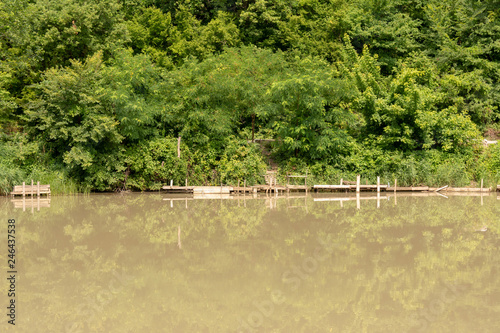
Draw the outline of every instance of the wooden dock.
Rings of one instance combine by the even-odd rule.
[[[40,185],[40,184],[39,180],[35,186],[32,179],[31,181],[31,185],[26,185],[24,181],[22,185],[17,185],[13,187],[13,191],[9,194],[13,197],[17,195],[21,195],[24,197],[29,195],[33,197],[34,195],[39,196],[46,194],[44,195],[50,196],[51,192],[50,187],[50,185]]]
[[[339,185],[321,184],[312,186],[307,184],[307,173],[305,176],[297,175],[286,175],[286,185],[277,184],[277,178],[274,172],[269,172],[264,176],[266,184],[247,186],[245,180],[242,187],[239,180],[237,186],[230,186],[226,185],[216,186],[187,186],[187,179],[186,186],[173,186],[173,181],[170,182],[170,186],[163,186],[162,189],[168,193],[188,193],[208,195],[213,194],[231,194],[233,195],[250,193],[255,194],[259,193],[274,194],[294,192],[295,191],[306,191],[323,192],[332,192],[341,191],[346,192],[355,191],[356,193],[363,192],[426,192],[443,192],[447,193],[452,192],[489,192],[493,189],[482,187],[483,183],[481,180],[481,187],[476,188],[462,187],[450,187],[447,185],[442,187],[416,186],[397,186],[397,179],[394,179],[394,185],[392,186],[380,183],[380,177],[377,177],[377,184],[361,184],[360,175],[358,175],[356,181],[344,181],[342,178]],[[291,178],[304,178],[304,185],[294,185],[289,183]],[[495,190],[500,190],[499,184]]]

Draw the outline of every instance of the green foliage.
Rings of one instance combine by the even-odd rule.
[[[345,87],[332,67],[313,58],[307,58],[295,64],[295,70],[286,77],[272,85],[268,93],[271,97],[273,110],[276,114],[274,126],[279,143],[277,149],[282,158],[301,157],[309,161],[314,160],[333,160],[333,156],[345,154],[351,138],[348,133],[348,128],[352,121],[352,113],[341,105]]]
[[[258,184],[261,182],[267,168],[259,149],[253,144],[248,143],[245,141],[237,141],[234,137],[230,137],[226,144],[220,160],[218,163],[218,170],[222,182],[225,183],[235,185],[240,181],[240,185],[243,186],[243,182],[246,180],[248,184]]]
[[[26,120],[30,126],[31,136],[46,143],[46,149],[55,160],[69,168],[71,175],[98,190],[110,190],[118,187],[123,180],[125,168],[124,155],[124,144],[135,142],[155,133],[154,128],[148,126],[154,118],[154,105],[145,101],[155,96],[153,85],[155,74],[147,58],[141,56],[133,57],[124,51],[110,66],[106,67],[102,64],[102,58],[100,52],[84,62],[73,61],[71,66],[59,69],[50,69],[44,75],[44,80],[35,87],[39,99],[26,111]]]
[[[236,129],[253,125],[258,126],[269,118],[268,99],[266,92],[270,85],[281,75],[287,64],[283,56],[272,52],[251,47],[244,47],[237,49],[230,49],[219,56],[212,56],[201,62],[191,60],[175,71],[168,73],[163,90],[166,97],[166,105],[163,117],[177,133],[190,142],[196,144],[204,145],[211,141],[219,141],[233,133]]]
[[[408,150],[438,148],[444,151],[453,152],[463,152],[471,148],[480,135],[476,126],[472,121],[465,110],[459,110],[455,107],[442,108],[441,102],[445,95],[438,91],[440,80],[433,75],[433,69],[425,60],[415,63],[399,63],[398,74],[383,81],[376,57],[371,56],[366,46],[361,56],[357,55],[349,40],[346,38],[346,48],[343,55],[344,61],[339,64],[341,71],[355,90],[355,97],[351,105],[358,112],[364,116],[365,124],[365,134],[374,135],[381,146],[387,149],[397,149]]]
[[[12,186],[21,184],[25,175],[24,171],[20,167],[15,161],[18,157],[19,147],[10,141],[4,141],[3,138],[0,142],[0,152],[1,150],[0,159],[0,195],[4,195],[12,191]]]
[[[181,146],[182,151],[181,158],[177,158],[177,139],[171,138],[158,138],[133,147],[127,152],[127,177],[124,182],[126,187],[139,190],[156,189],[160,189],[162,184],[169,183],[172,179],[176,185],[183,184],[187,176],[188,161],[191,154],[188,148],[184,145]]]

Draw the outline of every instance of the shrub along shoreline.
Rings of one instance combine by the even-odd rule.
[[[182,145],[181,158],[177,158],[177,139],[169,138],[149,143],[148,147],[138,147],[127,161],[127,167],[120,173],[114,173],[116,182],[105,187],[96,188],[71,177],[68,171],[49,164],[40,159],[36,162],[30,159],[35,157],[27,149],[22,151],[15,145],[3,144],[4,152],[10,151],[10,163],[3,158],[0,164],[0,194],[5,195],[11,191],[13,186],[33,180],[46,184],[50,184],[53,195],[97,192],[136,191],[156,191],[173,180],[175,184],[183,186],[187,177],[189,185],[212,185],[217,186],[221,184],[235,185],[246,180],[248,185],[264,184],[263,176],[270,167],[268,154],[262,154],[262,147],[258,144],[236,139],[225,147],[224,152],[218,156],[209,151],[196,151]],[[308,173],[308,185],[323,184],[338,184],[340,179],[355,181],[358,172],[362,177],[362,181],[374,185],[379,175],[382,184],[393,184],[396,177],[400,186],[438,186],[447,185],[461,187],[475,187],[483,178],[485,187],[495,186],[499,181],[500,146],[494,146],[479,148],[476,155],[467,156],[443,153],[436,151],[418,152],[408,155],[391,152],[390,157],[383,154],[368,155],[363,150],[361,156],[351,155],[345,162],[356,166],[349,170],[342,170],[321,162],[308,165],[302,161],[295,159],[272,162],[277,175],[279,184],[286,184],[286,174],[302,175]]]

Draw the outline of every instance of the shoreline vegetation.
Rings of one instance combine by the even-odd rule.
[[[206,185],[235,184],[246,179],[248,185],[263,183],[267,170],[277,171],[278,183],[284,183],[286,174],[308,174],[308,184],[337,184],[340,179],[355,181],[357,173],[372,185],[379,175],[384,185],[398,178],[398,186],[475,186],[484,178],[484,188],[500,183],[500,145],[485,145],[483,140],[497,140],[500,132],[500,5],[499,1],[405,0],[378,2],[369,0],[343,1],[310,0],[297,2],[284,0],[222,1],[89,0],[36,0],[28,2],[0,0],[0,55],[0,196],[10,192],[13,186],[35,179],[51,186],[52,194],[156,190],[173,180],[175,185]]]

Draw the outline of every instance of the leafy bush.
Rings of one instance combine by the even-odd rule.
[[[255,145],[242,140],[238,140],[234,137],[230,137],[228,140],[218,165],[218,172],[220,173],[221,181],[230,184],[237,184],[238,180],[240,180],[242,185],[244,180],[246,180],[248,184],[257,184],[261,182],[263,173],[265,174],[267,167],[262,155]]]

